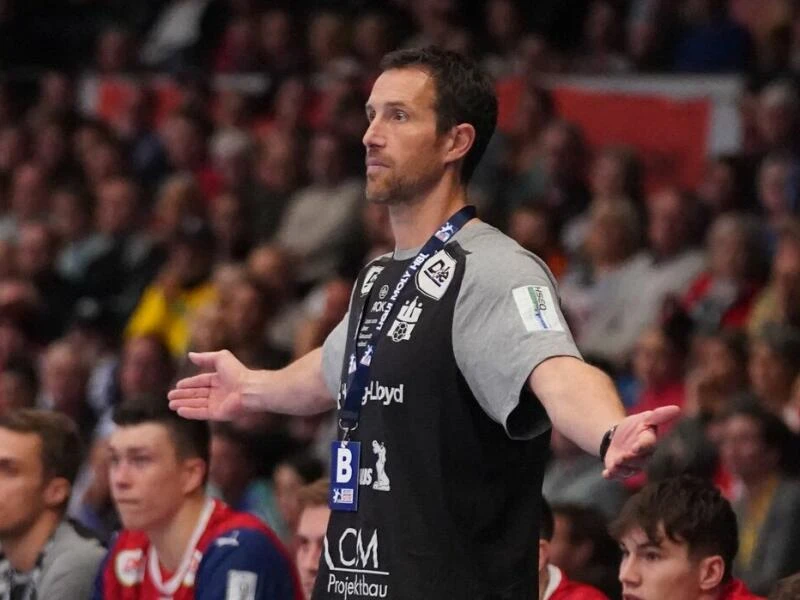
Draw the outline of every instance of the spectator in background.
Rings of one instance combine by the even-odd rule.
[[[673,63],[675,71],[698,73],[725,73],[745,70],[751,61],[752,41],[746,29],[732,21],[727,14],[727,2],[719,0],[685,0],[680,7],[683,29],[675,45]]]
[[[769,595],[768,600],[793,600],[798,597],[800,597],[800,574],[796,574],[778,582]]]
[[[369,90],[380,72],[380,63],[384,55],[396,47],[397,35],[396,23],[391,20],[389,16],[378,12],[367,12],[356,19],[353,28],[352,44],[354,54],[361,64],[364,71],[363,76],[364,90]]]
[[[167,162],[163,143],[156,130],[157,95],[154,90],[144,85],[137,85],[133,90],[125,106],[120,120],[113,125],[124,146],[131,170],[146,189],[150,190],[159,184],[167,171]]]
[[[329,488],[329,481],[325,479],[319,479],[300,489],[299,496],[301,511],[295,535],[297,549],[295,559],[299,574],[301,584],[306,600],[310,600],[316,580],[318,569],[318,565],[322,556],[326,531],[331,511],[328,506]]]
[[[685,398],[684,377],[685,360],[688,352],[688,333],[682,323],[678,323],[676,319],[672,319],[660,326],[653,326],[642,333],[633,352],[633,373],[639,386],[639,396],[629,412],[636,413],[654,409],[658,407],[673,404],[683,407]],[[665,430],[671,425],[666,423]]]
[[[54,121],[62,123],[67,127],[72,127],[77,121],[73,83],[71,79],[66,73],[55,71],[49,71],[39,79],[39,92],[36,104],[27,112],[27,123],[30,128],[35,131],[45,123]]]
[[[83,285],[84,295],[94,298],[109,312],[116,332],[122,331],[123,326],[136,306],[145,287],[155,275],[162,260],[151,238],[139,230],[142,207],[138,188],[130,179],[114,178],[105,182],[99,187],[95,215],[95,242],[99,247],[96,258],[90,262]]]
[[[168,177],[159,187],[152,213],[152,223],[151,228],[153,241],[163,247],[168,247],[180,233],[181,226],[188,221],[205,219],[206,207],[200,188],[192,175],[182,172]]]
[[[122,350],[118,372],[118,396],[107,402],[106,406],[110,407],[143,395],[163,395],[170,385],[174,372],[174,367],[172,358],[166,345],[161,339],[155,336],[141,336],[131,338],[126,341]]]
[[[97,40],[95,54],[95,63],[97,71],[103,74],[112,75],[131,73],[135,67],[135,58],[133,52],[134,41],[130,31],[118,26],[109,26],[99,33]]]
[[[629,312],[626,307],[637,304],[642,278],[647,272],[647,258],[638,251],[641,241],[641,232],[636,210],[629,201],[620,200],[614,203],[594,205],[591,210],[590,222],[585,250],[588,261],[586,267],[574,266],[565,277],[561,289],[562,303],[573,330],[578,347],[587,355],[605,360],[617,366],[624,365],[631,347],[630,333],[624,330],[621,316]]]
[[[19,125],[15,124],[9,123],[0,130],[0,174],[4,183],[11,180],[13,174],[20,165],[24,163],[29,153],[29,141],[26,129]]]
[[[575,124],[564,121],[555,121],[546,125],[539,137],[539,155],[534,164],[519,171],[508,191],[508,201],[510,206],[514,206],[530,198],[536,198],[550,210],[559,229],[568,221],[582,212],[589,203],[589,192],[583,179],[586,148],[581,130]]]
[[[625,489],[621,483],[604,479],[596,468],[596,460],[555,429],[551,433],[551,458],[546,468],[542,488],[543,497],[552,504],[577,504],[594,508],[610,519],[615,515],[627,497]]]
[[[197,181],[205,199],[208,203],[221,189],[222,183],[220,175],[213,168],[209,160],[206,146],[207,138],[207,125],[202,117],[188,108],[171,114],[163,125],[162,133],[168,164],[172,172],[184,172],[192,174]]]
[[[288,540],[289,532],[285,530],[286,525],[279,513],[272,484],[261,476],[263,456],[256,456],[260,446],[252,434],[241,431],[227,423],[216,423],[212,430],[209,470],[209,483],[218,493],[220,498],[234,510],[253,514],[258,517],[272,529],[281,539]]]
[[[125,336],[130,337],[153,335],[161,337],[174,356],[181,356],[185,351],[189,340],[188,321],[193,311],[216,300],[216,289],[210,279],[214,248],[213,234],[203,222],[198,220],[189,220],[182,223],[175,237],[171,242],[167,261],[156,281],[146,288],[126,327]]]
[[[105,553],[102,547],[96,540],[83,536],[64,516],[81,459],[80,442],[76,427],[66,416],[56,413],[28,409],[15,411],[0,417],[0,462],[5,466],[0,477],[0,494],[3,498],[3,509],[0,515],[0,582],[0,591],[6,598],[35,598],[39,600],[59,600],[65,598],[89,598],[93,579]]]
[[[221,598],[231,589],[248,594],[255,600],[297,600],[301,597],[296,575],[284,549],[272,532],[255,517],[234,511],[227,506],[206,496],[204,489],[208,474],[210,435],[207,423],[193,423],[170,414],[163,397],[155,397],[124,405],[115,410],[114,421],[118,426],[109,440],[111,492],[125,528],[116,539],[97,578],[94,600],[123,596],[143,599],[164,596],[209,600]],[[165,581],[164,571],[173,575]]]
[[[711,331],[720,327],[742,328],[746,325],[756,297],[760,290],[763,277],[766,255],[759,223],[752,218],[741,214],[726,214],[719,217],[712,226],[707,236],[708,267],[694,280],[683,298],[683,305],[698,327],[706,331]]]
[[[303,285],[309,286],[335,274],[347,253],[348,246],[355,236],[364,197],[363,182],[346,173],[341,139],[326,133],[317,133],[312,140],[307,164],[311,180],[309,186],[300,189],[292,196],[276,236],[277,243],[290,255],[295,263],[296,280]]]
[[[800,373],[800,329],[788,326],[782,326],[775,324],[768,324],[757,334],[751,338],[748,367],[748,373],[752,390],[762,406],[784,420],[787,426],[796,433],[800,433],[800,418],[795,407],[791,403],[792,387],[795,380]]]
[[[613,75],[628,72],[631,68],[631,63],[622,52],[623,42],[622,29],[620,25],[621,20],[614,3],[608,0],[594,0],[590,5],[589,11],[584,23],[584,45],[577,59],[572,63],[572,68],[580,73]]]
[[[600,590],[611,598],[618,598],[620,594],[620,586],[617,577],[620,553],[618,543],[608,535],[606,518],[595,509],[585,505],[575,504],[552,504],[552,510],[554,521],[553,535],[549,544],[550,563],[561,569],[571,580],[590,585]]]
[[[725,419],[721,450],[724,463],[739,485],[733,501],[739,525],[740,547],[733,571],[756,593],[767,593],[775,582],[800,568],[800,484],[790,473],[796,470],[797,450],[795,440],[783,422],[776,416],[757,403],[748,402],[732,406]]]
[[[797,155],[797,135],[800,124],[800,97],[794,84],[787,80],[779,80],[766,85],[758,96],[756,111],[756,128],[758,140],[759,151],[757,155],[761,157],[773,152],[788,152]]]
[[[742,210],[747,200],[742,167],[735,156],[722,155],[711,159],[707,165],[703,178],[696,191],[697,198],[704,213],[706,222],[711,222],[722,213]]]
[[[280,461],[274,470],[272,480],[280,514],[284,521],[288,532],[296,531],[302,508],[300,502],[300,491],[303,487],[317,480],[323,476],[323,467],[321,462],[315,458],[300,454],[291,456]]]
[[[758,596],[751,594],[742,582],[732,577],[734,559],[739,545],[736,518],[731,506],[709,482],[685,475],[649,485],[627,502],[620,515],[611,527],[612,535],[619,540],[623,554],[619,569],[619,578],[622,583],[624,597],[646,600],[759,600]]]
[[[25,163],[14,170],[10,187],[9,210],[7,214],[0,219],[0,239],[9,240],[16,240],[19,229],[23,224],[43,218],[47,204],[48,192],[48,186],[41,168],[34,163]]]
[[[88,366],[83,360],[77,349],[67,342],[59,341],[49,345],[43,354],[41,368],[41,391],[36,403],[39,407],[53,410],[64,414],[77,424],[82,441],[88,448],[98,418],[87,401],[87,384],[89,373]]]
[[[92,200],[85,191],[74,187],[62,187],[53,191],[50,197],[49,210],[52,229],[58,240],[58,250],[55,260],[55,270],[65,280],[76,286],[82,285],[89,264],[95,257],[98,249],[97,239],[92,237]]]
[[[57,121],[51,121],[43,124],[35,133],[34,142],[34,161],[42,170],[44,179],[51,186],[75,182],[79,179],[72,156],[69,152],[68,138],[65,126]]]
[[[555,226],[548,212],[545,208],[534,203],[519,205],[510,214],[508,225],[508,235],[521,246],[541,258],[556,278],[561,279],[567,271],[568,260],[559,243]]]
[[[550,562],[550,547],[554,532],[554,516],[547,501],[543,499],[541,506],[542,511],[540,527],[538,556],[539,566],[539,581],[538,600],[607,600],[607,596],[591,586],[575,582],[569,580],[564,572],[557,566]]]
[[[491,0],[484,5],[484,14],[489,46],[482,64],[483,68],[495,79],[501,78],[511,74],[513,70],[515,54],[525,25],[524,19],[517,4],[512,0]]]
[[[240,262],[245,259],[250,250],[251,238],[246,212],[246,207],[241,194],[233,192],[225,192],[214,199],[210,213],[210,224],[215,240],[215,262]]]
[[[223,318],[228,337],[229,346],[243,362],[251,368],[268,369],[278,369],[288,364],[289,356],[271,346],[266,339],[268,324],[275,315],[279,307],[270,296],[269,291],[263,289],[252,279],[247,278],[237,283],[227,292],[229,300],[224,313]]]
[[[272,242],[281,222],[292,193],[300,180],[299,158],[299,143],[296,136],[273,133],[260,143],[256,159],[254,189],[248,196],[251,231],[256,241]]]
[[[768,227],[773,236],[777,234],[782,226],[794,216],[798,214],[798,203],[800,199],[800,190],[798,190],[798,170],[800,166],[795,158],[787,154],[768,154],[761,163],[758,173],[758,199]]]
[[[264,69],[275,81],[280,81],[291,74],[300,70],[301,54],[295,46],[296,35],[295,26],[290,13],[286,10],[276,7],[271,7],[260,16],[258,41],[260,58]]]
[[[0,417],[5,415],[14,410],[26,408],[34,408],[38,393],[39,381],[36,369],[32,362],[22,357],[12,357],[7,360],[0,373]]]
[[[20,226],[16,251],[16,270],[19,276],[32,284],[41,299],[44,311],[42,338],[48,341],[54,339],[63,333],[77,296],[75,287],[59,275],[55,268],[56,242],[53,232],[47,224],[43,222],[30,222]]]
[[[321,345],[336,326],[346,315],[353,284],[353,280],[339,277],[327,281],[319,292],[319,302],[307,302],[307,304],[321,304],[321,306],[312,306],[306,319],[298,325],[295,341],[294,357],[297,358],[302,356]],[[312,294],[311,300],[316,300],[317,294]]]
[[[771,277],[767,287],[759,294],[748,323],[748,331],[752,334],[756,334],[768,323],[800,327],[800,221],[795,220],[780,229],[774,256],[772,260]]]

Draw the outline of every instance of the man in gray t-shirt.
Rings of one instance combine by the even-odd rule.
[[[386,56],[366,106],[366,195],[369,202],[387,205],[395,243],[394,254],[366,267],[355,285],[348,318],[325,344],[280,371],[249,371],[228,351],[189,355],[206,372],[179,381],[169,395],[171,408],[186,418],[229,419],[258,409],[290,414],[316,414],[339,406],[342,427],[333,449],[341,460],[332,484],[331,503],[349,509],[333,511],[313,598],[511,599],[529,598],[537,588],[536,555],[542,468],[550,423],[588,452],[600,455],[598,466],[606,477],[625,477],[638,471],[656,444],[656,426],[677,416],[678,406],[627,417],[610,378],[580,359],[559,309],[556,287],[541,262],[492,228],[470,217],[465,188],[494,131],[498,111],[493,85],[474,62],[458,54],[434,48],[400,50]],[[361,468],[352,468],[358,443],[348,452],[345,438],[360,443]]]
[[[80,535],[64,517],[72,486],[81,461],[80,442],[77,427],[68,417],[56,412],[25,409],[0,417],[0,493],[4,506],[0,514],[0,599],[18,598],[42,600],[87,599],[91,597],[92,585],[105,551],[97,540]]]

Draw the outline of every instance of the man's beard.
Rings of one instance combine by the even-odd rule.
[[[438,174],[431,172],[426,172],[414,178],[400,177],[389,174],[378,190],[371,190],[368,180],[366,188],[366,196],[368,201],[377,204],[389,206],[396,206],[410,203],[422,199],[424,191],[430,187],[438,180]]]

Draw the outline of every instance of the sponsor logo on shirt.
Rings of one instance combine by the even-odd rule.
[[[513,297],[526,330],[530,332],[545,331],[565,331],[559,317],[558,310],[550,290],[547,286],[530,285],[513,289]]]
[[[397,386],[387,386],[381,385],[377,380],[372,380],[364,391],[362,401],[362,405],[366,405],[370,401],[380,402],[383,406],[387,406],[393,402],[402,404],[404,400],[404,383]]]
[[[372,451],[376,456],[375,477],[373,477],[373,468],[364,468],[360,469],[359,478],[359,484],[363,486],[371,486],[373,490],[391,492],[391,483],[386,471],[387,454],[385,444],[377,440],[373,440],[372,445]]]
[[[142,582],[144,579],[145,563],[144,554],[142,549],[134,549],[130,550],[123,550],[118,553],[116,557],[114,566],[117,579],[120,584],[125,587],[130,587]]]
[[[381,300],[385,299],[389,292],[389,287],[388,285],[384,285],[380,288],[379,293],[379,299]]]
[[[228,573],[225,600],[255,600],[258,578],[255,572],[235,570],[230,570]]]
[[[422,305],[417,296],[412,300],[406,301],[399,311],[396,320],[394,321],[387,334],[394,342],[398,342],[410,340],[412,332],[422,313]]]
[[[445,250],[441,250],[432,256],[425,262],[417,273],[416,278],[416,284],[418,289],[425,295],[437,300],[441,299],[448,288],[453,278],[455,272],[456,262]]]
[[[385,267],[382,266],[374,265],[369,268],[366,275],[363,280],[360,290],[361,296],[366,296],[369,292],[374,284],[379,275]]]
[[[327,593],[336,595],[345,600],[352,598],[389,598],[389,584],[380,583],[381,579],[389,575],[389,571],[381,570],[379,560],[379,539],[377,530],[373,530],[371,534],[365,529],[347,528],[339,535],[338,540],[326,537],[324,541],[324,559],[329,570],[326,585]]]

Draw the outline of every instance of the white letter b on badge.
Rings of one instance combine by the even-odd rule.
[[[337,452],[337,459],[336,482],[341,483],[349,481],[352,477],[353,470],[351,465],[352,461],[352,455],[348,448],[340,446],[339,450]]]
[[[329,493],[329,505],[332,510],[347,511],[356,511],[358,504],[359,471],[360,455],[360,442],[349,441],[345,444],[335,440],[331,446],[331,470],[332,476]]]

